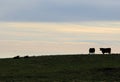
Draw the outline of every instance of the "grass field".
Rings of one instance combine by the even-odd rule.
[[[0,82],[120,82],[120,55],[64,55],[60,56],[43,56],[26,58],[14,59],[10,58],[4,59],[0,59]]]

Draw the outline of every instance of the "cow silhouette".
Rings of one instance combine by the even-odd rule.
[[[95,52],[95,48],[90,48],[89,50],[89,54],[94,54]]]
[[[100,48],[100,50],[104,55],[106,53],[111,54],[111,48]]]

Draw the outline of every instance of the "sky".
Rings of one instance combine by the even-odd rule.
[[[96,53],[101,53],[98,48],[105,47],[111,47],[112,49],[112,53],[119,53],[120,51],[120,10],[119,12],[120,5],[120,1],[118,0],[18,0],[20,1],[14,0],[0,0],[0,52],[0,56],[1,58],[8,57],[12,57],[18,55],[22,56],[27,55],[45,55],[66,54],[84,54],[88,53],[88,49],[92,47],[96,48]]]

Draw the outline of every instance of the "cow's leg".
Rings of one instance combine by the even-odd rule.
[[[105,53],[106,52],[102,52],[104,56]]]

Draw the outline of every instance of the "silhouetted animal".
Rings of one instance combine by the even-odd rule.
[[[16,56],[12,59],[19,59],[20,57],[21,56]]]
[[[89,54],[94,53],[95,53],[95,48],[90,48],[89,50]]]
[[[111,48],[100,48],[100,50],[104,55],[106,53],[111,54]]]

